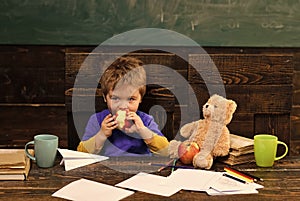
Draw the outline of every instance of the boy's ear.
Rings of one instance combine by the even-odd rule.
[[[104,95],[103,96],[104,102],[106,102],[106,99]]]

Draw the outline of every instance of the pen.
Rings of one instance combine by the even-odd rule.
[[[223,176],[227,177],[234,180],[245,184],[247,182],[243,180],[231,175],[224,173]]]
[[[166,168],[167,168],[167,166],[171,165],[173,163],[173,159],[171,160],[163,166],[158,169],[157,172],[159,172]]]
[[[186,169],[194,169],[194,167],[192,166],[181,166],[171,165],[161,164],[153,163],[149,163],[149,165],[156,166],[161,166],[166,168],[169,167],[173,168]]]
[[[254,179],[252,180],[256,181],[263,181],[263,179],[250,174],[245,172],[240,171],[236,169],[227,167],[224,167],[225,172],[226,170],[226,169],[232,172],[234,172],[248,178]]]

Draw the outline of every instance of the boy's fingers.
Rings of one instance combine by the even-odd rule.
[[[109,114],[104,118],[104,121],[108,120],[110,117],[111,119],[111,116],[113,115]]]
[[[116,125],[112,126],[112,129],[116,129],[118,125],[119,124],[114,124]]]

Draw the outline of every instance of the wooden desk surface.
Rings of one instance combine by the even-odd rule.
[[[142,171],[152,171],[153,166],[148,166],[149,159],[141,158],[137,160],[113,158],[108,160],[68,171],[64,171],[64,167],[59,165],[59,159],[53,168],[44,169],[38,168],[34,162],[27,181],[0,181],[0,200],[12,200],[17,201],[22,200],[63,200],[51,196],[54,192],[73,181],[84,178],[111,185],[114,185],[132,176],[134,172]],[[300,157],[283,159],[275,164],[273,168],[258,168],[254,163],[235,166],[237,169],[246,171],[264,179],[261,183],[265,188],[259,190],[259,194],[238,195],[216,196],[209,196],[205,193],[201,192],[187,191],[182,190],[170,197],[164,197],[141,192],[137,192],[123,200],[178,200],[182,201],[195,200],[241,200],[245,201],[269,200],[276,200],[280,201],[287,200],[300,200]],[[170,175],[170,169],[165,169],[159,173],[155,172],[153,173],[165,176]],[[216,163],[212,168],[216,170],[223,170],[224,164],[220,163]],[[111,168],[106,167],[110,165]]]

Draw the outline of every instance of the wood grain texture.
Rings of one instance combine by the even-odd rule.
[[[213,84],[218,81],[212,73],[212,71],[218,73],[222,78],[223,84],[228,85],[266,85],[291,84],[293,80],[293,59],[292,55],[278,55],[244,54],[243,55],[237,54],[217,54],[205,55],[196,54],[188,56],[190,64],[188,74],[188,82],[204,84],[204,78],[207,84]],[[213,68],[217,68],[217,71],[213,71]],[[206,80],[205,77],[209,77]],[[199,77],[199,72],[201,73]]]
[[[67,124],[66,111],[64,106],[5,106],[1,106],[0,125],[2,135],[0,139],[0,148],[24,148],[25,144],[33,139],[34,135],[44,133],[50,133],[59,136],[59,146],[63,148],[67,148]]]
[[[292,103],[292,85],[229,85],[225,85],[226,98],[236,101],[238,105],[237,112],[252,113],[288,113],[291,111]],[[208,91],[207,86],[198,84],[192,84],[193,91],[189,91],[190,95],[195,94],[197,98],[200,108],[202,107],[209,97],[209,92],[212,94],[218,93],[219,85],[210,85],[210,91]],[[192,110],[196,107],[190,105]]]
[[[0,46],[0,101],[2,103],[64,103],[64,98],[63,94],[64,88],[64,48],[60,47],[48,46]]]
[[[79,53],[73,53],[68,50],[66,54],[66,76],[66,80],[65,87],[66,85],[66,90],[73,87],[75,79],[78,87],[98,87],[98,82],[105,69],[118,57],[122,56],[125,53]],[[174,70],[181,75],[185,76],[184,64],[180,64],[177,58],[174,54],[166,53],[130,53],[130,55],[139,59],[143,61],[145,69],[147,72],[147,83],[149,84],[166,85],[171,84],[173,78],[168,74],[160,72],[161,67],[165,67],[173,71]]]
[[[79,179],[83,178],[110,185],[114,185],[129,178],[134,175],[133,171],[138,171],[140,168],[145,170],[149,168],[148,162],[153,161],[160,162],[164,159],[158,158],[140,158],[140,160],[129,158],[124,159],[116,158],[110,158],[109,160],[75,169],[70,171],[64,171],[64,167],[59,165],[59,159],[53,168],[42,169],[37,167],[34,162],[27,181],[23,182],[15,181],[2,181],[0,198],[4,200],[11,199],[19,201],[24,200],[63,200],[50,196],[56,191],[68,184]],[[265,188],[259,190],[259,194],[252,194],[228,196],[222,196],[222,200],[231,201],[245,200],[249,201],[253,200],[262,201],[266,200],[279,201],[292,199],[297,200],[300,195],[300,191],[298,186],[299,182],[300,168],[300,161],[299,157],[294,157],[290,158],[285,158],[275,163],[274,167],[270,168],[259,168],[253,163],[246,164],[235,166],[236,169],[255,175],[264,179],[261,183]],[[177,193],[169,197],[165,197],[141,192],[136,192],[132,195],[123,200],[210,200],[215,201],[220,200],[220,196],[209,196],[205,193],[201,192],[189,191],[182,190]],[[152,174],[167,176],[171,173],[171,168],[167,168],[159,173],[154,171]],[[224,164],[217,162],[213,165],[212,170],[220,171],[223,170]]]

